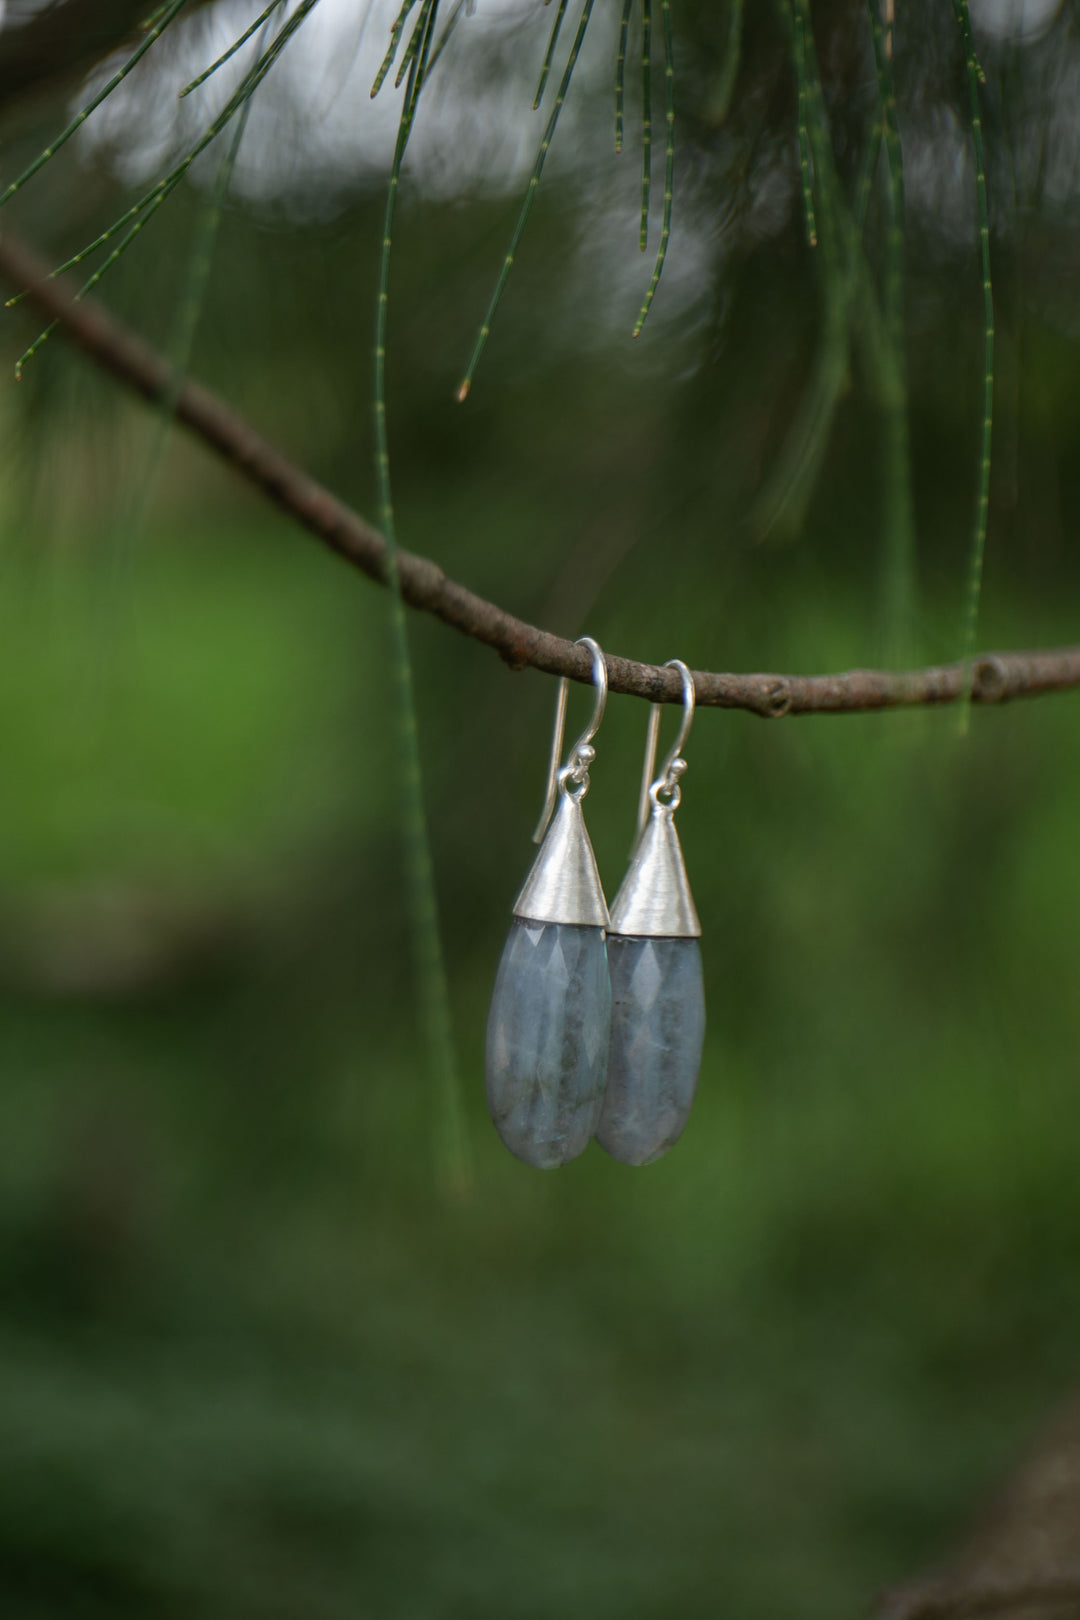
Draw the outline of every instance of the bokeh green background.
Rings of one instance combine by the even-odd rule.
[[[783,720],[702,711],[692,734],[680,829],[701,918],[709,1024],[699,1099],[683,1142],[657,1166],[627,1171],[595,1149],[558,1174],[533,1173],[504,1152],[484,1113],[482,1059],[485,1008],[541,791],[553,686],[424,619],[409,620],[420,734],[469,1151],[463,1185],[445,1187],[446,1104],[425,1065],[403,877],[401,756],[385,598],[179,440],[156,463],[156,427],[54,339],[19,392],[4,385],[0,663],[0,1598],[12,1620],[203,1616],[205,1620],[706,1615],[814,1620],[865,1612],[877,1590],[939,1557],[1080,1370],[1077,1120],[1080,757],[1075,696],[975,711],[965,736],[954,712]],[[710,296],[633,348],[619,330],[583,340],[559,274],[586,223],[574,183],[555,176],[474,397],[461,409],[452,391],[515,205],[511,198],[405,199],[395,267],[390,413],[401,540],[520,615],[622,652],[709,668],[827,670],[876,661],[882,650],[880,423],[854,373],[805,515],[791,536],[758,541],[746,505],[811,363],[819,305],[797,218],[727,271]],[[364,191],[322,224],[234,206],[226,214],[193,368],[363,511],[373,511],[366,373],[381,199]],[[1002,231],[1003,403],[980,646],[1074,641],[1078,346],[1074,306],[1021,286],[1018,234]],[[913,436],[921,586],[915,653],[929,660],[957,654],[978,430],[979,301],[973,250],[946,259],[912,241]],[[618,883],[631,833],[646,710],[625,697],[609,704],[587,813],[609,894]],[[115,281],[114,304],[165,343],[201,201],[180,196]],[[89,167],[27,198],[21,223],[58,253],[123,197],[104,169]],[[2,341],[12,359],[33,329],[11,317]]]

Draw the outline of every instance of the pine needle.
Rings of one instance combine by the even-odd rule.
[[[287,20],[270,46],[260,57],[226,105],[181,162],[91,243],[51,272],[53,277],[75,267],[130,225],[124,237],[75,295],[78,300],[85,297],[101,280],[137,237],[156,211],[174,191],[198,157],[211,143],[255,92],[288,43],[320,0],[302,0],[297,9]],[[55,320],[41,333],[16,362],[15,375],[19,380],[26,364],[37,353],[56,327]],[[9,306],[18,302],[24,294],[18,294],[7,302]]]
[[[171,371],[167,384],[154,402],[158,408],[155,430],[144,466],[132,485],[126,521],[121,526],[122,548],[119,560],[124,561],[142,533],[175,416],[178,400],[190,365],[191,355],[209,284],[221,221],[237,158],[252,105],[249,96],[235,122],[231,138],[217,168],[213,189],[200,211],[188,264],[181,303],[167,350]],[[264,33],[269,33],[269,22],[264,22]]]
[[[386,54],[374,80],[370,94],[372,100],[376,97],[395,59],[402,32],[408,17],[417,0],[404,0],[401,8],[391,28],[390,41]]]
[[[415,699],[405,608],[401,592],[390,466],[386,397],[386,350],[392,240],[401,169],[426,76],[439,0],[421,0],[421,12],[413,34],[417,41],[401,111],[386,199],[379,270],[374,340],[373,403],[376,477],[382,530],[386,541],[393,660],[400,731],[405,843],[414,954],[424,1013],[429,1057],[438,1092],[438,1173],[445,1189],[459,1196],[468,1192],[471,1176],[454,1046],[447,977],[441,942],[432,856],[423,799],[423,784]]]
[[[619,30],[615,77],[615,153],[621,154],[623,147],[625,67],[630,16],[633,0],[623,0]]]
[[[7,203],[61,148],[116,89],[157,41],[188,0],[172,0],[159,10],[151,20],[146,37],[122,66],[90,101],[15,180],[0,195],[0,207]]]
[[[641,71],[642,93],[642,182],[639,248],[643,253],[647,247],[650,200],[652,127],[651,102],[651,35],[652,31],[651,0],[642,0],[643,15]]]
[[[808,81],[806,58],[806,25],[800,5],[796,3],[794,19],[795,67],[797,83],[797,134],[799,149],[801,183],[807,244],[812,248],[817,245],[817,228],[811,167],[811,147],[807,121]]]
[[[433,48],[429,57],[425,76],[430,76],[448,43],[462,14],[471,0],[457,0],[454,8],[450,15],[439,39]]]
[[[674,52],[669,0],[661,0],[661,11],[664,47],[665,95],[665,183],[660,241],[652,276],[632,334],[635,339],[640,335],[650,310],[665,265],[671,226],[674,179],[674,129],[675,117],[674,94]]]
[[[560,0],[556,13],[543,63],[536,93],[532,105],[534,111],[539,108],[549,75],[552,60],[567,7],[568,0]]]
[[[457,392],[459,402],[464,401],[468,394],[488,337],[494,317],[506,286],[540,181],[546,159],[592,14],[595,0],[584,0],[578,27],[539,148],[533,171],[499,276],[476,340],[464,377]]]
[[[228,49],[179,92],[179,99],[185,98],[204,83],[240,50],[245,43],[269,20],[274,12],[283,4],[285,0],[270,0],[270,3],[246,30],[230,45]]]
[[[855,295],[863,275],[861,240],[873,172],[880,156],[880,127],[876,127],[859,169],[853,206],[847,204],[835,165],[832,138],[809,17],[808,0],[781,1],[779,11],[787,26],[793,63],[804,80],[804,117],[813,166],[815,217],[821,247],[817,265],[822,291],[822,330],[808,383],[767,484],[756,500],[751,519],[762,539],[783,520],[789,531],[801,521],[848,379],[851,330],[856,308]],[[801,33],[795,25],[800,12],[804,21]]]
[[[983,411],[977,492],[968,580],[962,657],[969,663],[973,656],[977,632],[988,521],[993,428],[995,322],[991,268],[989,211],[981,111],[980,84],[985,83],[985,76],[976,55],[966,0],[953,0],[954,9],[964,45],[976,179],[976,196],[982,279],[984,328]],[[962,724],[966,726],[969,704],[964,704]]]
[[[885,481],[886,518],[885,525],[886,556],[885,565],[886,650],[890,661],[901,666],[911,663],[916,591],[914,518],[911,476],[904,308],[904,176],[891,48],[880,14],[880,0],[868,0],[886,156],[887,204],[887,239],[884,305],[885,329],[883,391],[886,420]]]
[[[711,118],[719,125],[726,120],[729,111],[740,64],[744,13],[744,0],[730,0],[727,36],[723,50],[721,75],[710,108]]]

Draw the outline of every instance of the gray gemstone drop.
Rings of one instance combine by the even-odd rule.
[[[694,938],[631,937],[611,934],[607,941],[612,993],[612,1028],[606,1093],[596,1138],[608,1153],[625,1164],[644,1165],[662,1157],[682,1133],[693,1103],[703,1045],[705,1021],[703,982],[699,942]]]
[[[506,942],[495,985],[487,1029],[486,1080],[489,1109],[499,1135],[511,1152],[537,1168],[561,1167],[584,1151],[595,1131],[604,1094],[611,1016],[611,993],[603,928],[515,919]]]

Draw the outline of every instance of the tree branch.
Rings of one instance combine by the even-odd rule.
[[[1025,1620],[1042,1620],[1049,1609],[1060,1620],[1067,1620],[1063,1605],[1068,1605],[1068,1616],[1075,1617],[1080,1599],[1080,1569],[1052,1569],[1015,1576],[1000,1576],[960,1587],[944,1582],[930,1582],[904,1589],[887,1600],[879,1610],[877,1620],[978,1620],[992,1616],[1023,1616]]]
[[[744,710],[770,719],[789,714],[853,712],[951,703],[965,695],[969,682],[974,703],[992,703],[1080,686],[1080,645],[1057,650],[978,655],[970,672],[961,662],[904,672],[863,669],[821,676],[693,672],[698,704]],[[382,536],[202,385],[187,380],[175,398],[175,416],[263,494],[336,553],[379,584],[387,584],[387,546]],[[530,667],[590,684],[591,666],[587,650],[519,619],[450,578],[431,560],[400,548],[398,566],[403,597],[410,606],[493,648],[512,669]],[[103,368],[150,403],[171,402],[169,364],[102,306],[90,300],[76,302],[63,283],[48,277],[47,267],[9,232],[0,239],[0,278],[27,292],[28,301],[46,317],[57,320],[70,339]],[[608,655],[609,686],[611,691],[674,704],[682,700],[679,672]]]
[[[1074,1620],[1080,1612],[1080,1400],[1076,1399],[1056,1415],[1025,1460],[988,1505],[946,1567],[935,1574],[886,1593],[875,1611],[877,1620],[1039,1620]]]

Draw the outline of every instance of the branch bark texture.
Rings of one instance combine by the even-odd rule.
[[[11,233],[0,237],[0,279],[27,293],[28,300],[45,318],[57,320],[71,341],[126,387],[153,404],[173,403],[177,419],[276,505],[346,561],[380,584],[388,585],[388,550],[381,534],[281,452],[209,390],[190,379],[175,393],[168,363],[97,302],[75,300],[62,281],[49,278],[47,267]],[[958,662],[905,672],[863,669],[819,676],[693,671],[697,704],[747,711],[768,719],[797,714],[844,713],[952,703],[970,693],[973,702],[988,704],[1080,686],[1080,645],[1054,650],[979,654],[970,666]],[[431,559],[399,548],[398,567],[402,594],[408,605],[493,648],[512,669],[534,668],[590,685],[591,663],[588,650],[521,620],[452,579]],[[682,702],[681,682],[677,671],[607,654],[610,690],[659,702]]]
[[[1034,1620],[1076,1620],[1080,1615],[1080,1400],[1076,1400],[1054,1420],[1039,1443],[989,1507],[954,1560],[936,1575],[885,1593],[876,1612],[876,1620]]]

